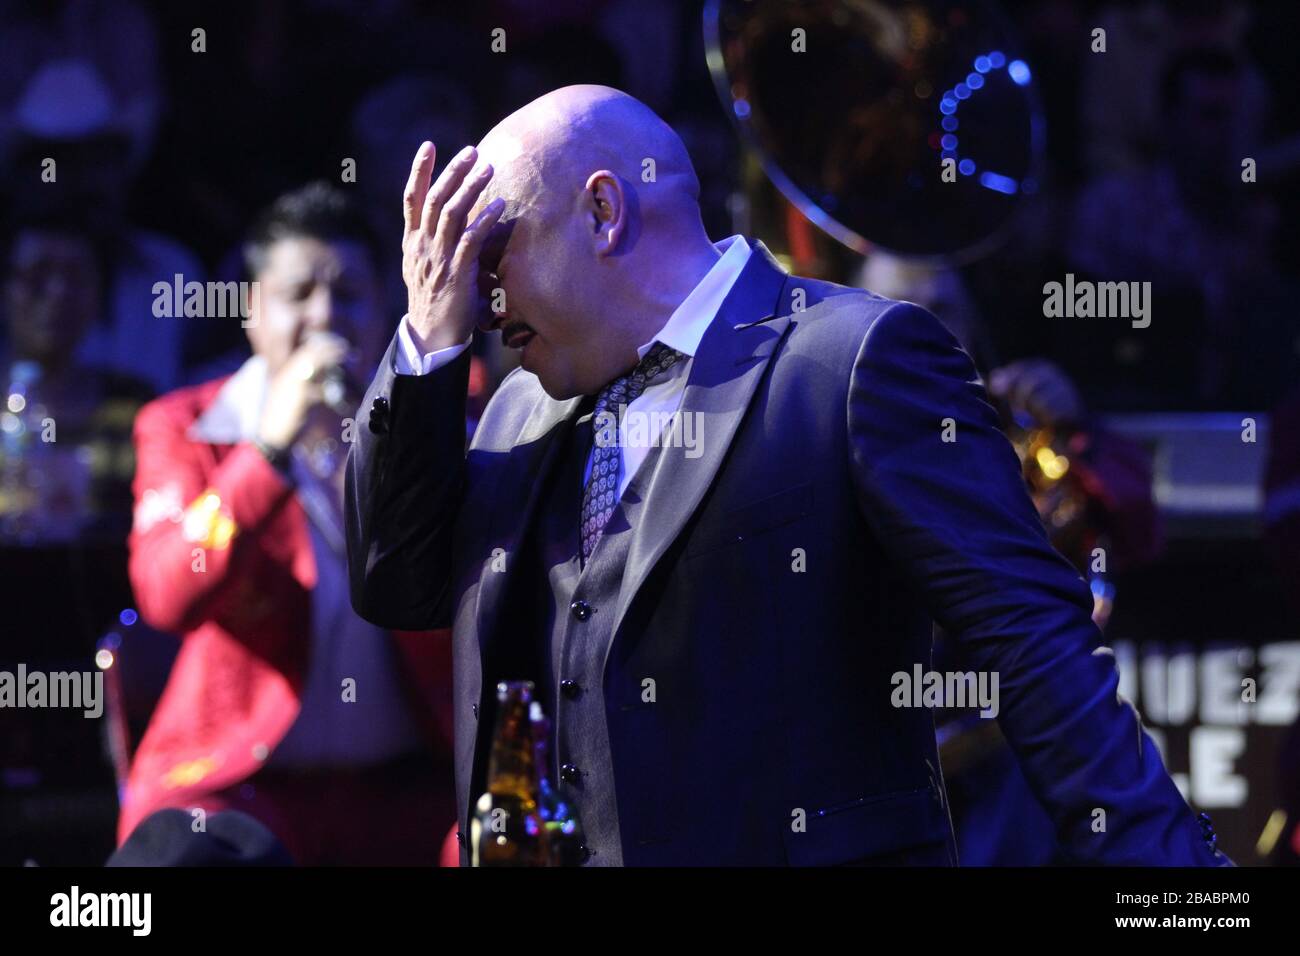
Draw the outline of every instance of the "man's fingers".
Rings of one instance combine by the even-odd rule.
[[[442,209],[468,174],[477,158],[477,150],[473,147],[465,147],[444,169],[425,197],[419,226],[430,238],[434,236]]]
[[[453,271],[459,272],[476,262],[485,242],[504,211],[505,203],[503,198],[497,197],[484,208],[475,219],[464,231],[457,245],[452,261]]]
[[[409,233],[417,227],[420,221],[420,215],[428,189],[431,172],[434,167],[436,156],[436,149],[432,143],[427,141],[420,146],[415,155],[404,194],[404,213],[405,233]]]
[[[465,227],[468,214],[491,179],[494,171],[490,164],[483,164],[463,180],[456,192],[444,206],[439,219],[435,243],[435,254],[450,258],[454,253]]]

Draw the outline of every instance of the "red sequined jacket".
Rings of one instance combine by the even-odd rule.
[[[120,814],[118,837],[121,842],[141,819],[163,806],[184,806],[190,798],[230,786],[254,773],[296,720],[307,663],[312,613],[310,593],[318,577],[306,515],[291,486],[251,444],[211,444],[193,440],[187,433],[227,380],[220,379],[172,392],[143,407],[136,419],[135,521],[130,537],[130,575],[141,617],[153,627],[181,635],[182,645],[168,681],[133,760]],[[393,632],[402,671],[417,719],[437,754],[449,754],[451,745],[450,644],[448,631]]]

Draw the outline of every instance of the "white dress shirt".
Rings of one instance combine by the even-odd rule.
[[[618,492],[621,496],[652,448],[657,445],[665,421],[679,409],[694,356],[707,329],[749,259],[751,248],[743,237],[736,235],[715,244],[721,257],[676,309],[656,335],[637,349],[642,359],[657,341],[685,355],[646,388],[629,406],[620,427],[622,462]],[[405,316],[398,327],[398,347],[395,351],[394,368],[398,374],[420,375],[429,373],[451,362],[468,346],[469,342],[425,353],[416,347]],[[629,444],[625,439],[627,422],[636,415],[644,422],[647,440]],[[585,485],[591,466],[589,457],[584,474]]]

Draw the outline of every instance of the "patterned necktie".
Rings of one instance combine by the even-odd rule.
[[[580,523],[580,544],[584,564],[594,549],[604,527],[617,503],[622,456],[617,429],[612,432],[613,441],[595,441],[591,459],[591,469],[583,493]],[[633,370],[609,383],[598,394],[593,409],[594,434],[599,435],[604,431],[601,415],[608,409],[621,420],[623,409],[641,395],[649,383],[672,367],[684,355],[660,343],[655,343]]]

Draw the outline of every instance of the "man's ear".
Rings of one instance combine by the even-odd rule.
[[[613,171],[602,169],[591,174],[585,184],[589,207],[587,211],[598,256],[606,256],[615,252],[628,227],[629,209],[622,181]]]

